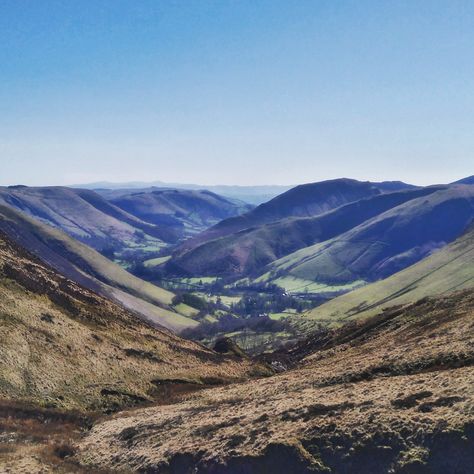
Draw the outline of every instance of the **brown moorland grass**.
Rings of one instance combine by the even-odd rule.
[[[4,237],[0,241],[0,397],[0,472],[78,472],[229,473],[385,473],[471,473],[474,465],[474,290],[469,290],[385,310],[373,318],[312,335],[281,359],[291,369],[274,376],[249,380],[251,376],[268,374],[268,369],[241,355],[224,356],[143,323],[125,309],[61,276]]]
[[[9,400],[0,400],[0,472],[13,473],[55,472],[62,473],[85,473],[89,471],[72,459],[75,452],[75,444],[85,430],[89,429],[97,415],[91,414],[86,415],[78,411],[41,408],[37,406]]]
[[[135,410],[98,423],[79,444],[77,457],[85,466],[162,473],[297,473],[301,472],[374,473],[392,472],[413,473],[470,473],[474,466],[474,292],[470,290],[440,298],[428,298],[385,314],[376,319],[326,334],[322,341],[321,334],[294,351],[302,359],[296,368],[272,377],[202,391],[177,404]]]
[[[167,331],[154,328],[120,306],[63,277],[17,246],[5,237],[0,239],[0,398],[20,400],[51,408],[110,411],[162,399],[169,392],[179,391],[182,386],[202,387],[207,385],[245,379],[253,375],[270,373],[265,367],[256,365],[249,358],[220,355],[196,343],[182,339]]]

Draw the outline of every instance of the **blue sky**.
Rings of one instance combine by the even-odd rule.
[[[344,176],[370,180],[399,179],[419,184],[451,181],[474,173],[474,1],[349,1],[327,0],[270,1],[25,0],[0,1],[0,184],[69,184],[102,180],[114,181],[155,180],[209,184],[293,184]]]

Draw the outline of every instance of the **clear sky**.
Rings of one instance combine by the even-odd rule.
[[[449,0],[404,1],[280,0],[181,0],[0,0],[0,184],[69,184],[102,180],[114,181],[155,180],[209,184],[294,184],[344,176],[371,180],[400,179],[418,184],[448,182],[474,173],[474,1]]]

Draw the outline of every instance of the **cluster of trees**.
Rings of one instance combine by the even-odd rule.
[[[257,355],[269,350],[269,351],[273,351],[287,347],[291,347],[297,339],[296,335],[294,334],[290,337],[286,334],[284,338],[280,338],[278,332],[266,333],[255,333],[249,330],[244,330],[232,337],[232,340],[245,352],[250,355]]]
[[[102,255],[111,260],[115,259],[118,253],[121,253],[123,250],[123,245],[118,241],[111,241],[98,251],[102,254]],[[146,243],[146,236],[144,232],[140,230],[135,230],[134,235],[139,243]],[[140,258],[133,254],[133,257],[130,258],[130,262],[134,258],[138,264]],[[93,245],[90,246],[94,247]]]
[[[296,310],[299,313],[310,309],[314,306],[312,302],[291,296],[283,292],[274,292],[276,293],[264,294],[256,294],[244,295],[240,301],[231,305],[231,311],[234,313],[243,317],[252,317],[272,313],[278,313],[290,309]]]
[[[154,279],[155,275],[153,269],[146,267],[142,261],[138,260],[132,260],[129,265],[128,271],[134,275],[144,280],[150,281]]]
[[[232,332],[249,330],[254,333],[275,333],[285,331],[291,334],[296,333],[289,323],[284,320],[274,320],[267,316],[255,316],[247,318],[238,318],[230,314],[225,314],[220,317],[217,322],[209,322],[205,321],[195,328],[187,329],[181,333],[185,337],[196,340],[201,340],[209,338],[213,338],[221,334]]]
[[[110,260],[114,261],[116,254],[116,249],[114,246],[110,245],[101,249],[100,252],[101,254]]]
[[[192,307],[202,312],[206,312],[208,314],[213,314],[216,308],[214,303],[208,302],[202,298],[192,293],[183,292],[185,293],[179,293],[174,296],[172,302],[173,305],[177,305],[182,303]]]
[[[291,344],[298,339],[299,335],[287,320],[273,320],[267,316],[253,317],[242,319],[229,314],[222,316],[216,323],[203,322],[195,328],[185,330],[182,335],[187,338],[199,341],[210,345],[224,335],[229,335],[233,333],[230,337],[241,348],[249,354],[254,355],[261,353],[267,350],[275,350]]]
[[[208,314],[214,314],[216,310],[228,311],[240,319],[246,319],[258,317],[262,317],[271,313],[278,313],[292,309],[299,313],[310,309],[314,307],[314,302],[291,296],[286,293],[281,289],[273,293],[265,293],[245,294],[237,303],[232,303],[228,306],[222,303],[220,296],[217,297],[215,302],[207,301],[191,292],[178,292],[177,296],[173,299],[173,304],[184,303],[192,307]]]

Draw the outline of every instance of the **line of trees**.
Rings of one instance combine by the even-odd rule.
[[[274,320],[267,316],[257,316],[246,318],[237,318],[229,313],[221,316],[217,322],[210,322],[204,321],[196,327],[184,330],[181,334],[185,337],[196,340],[201,340],[214,337],[222,334],[239,331],[249,330],[255,333],[270,333],[287,332],[291,334],[296,334],[295,331],[289,323],[284,320]]]

